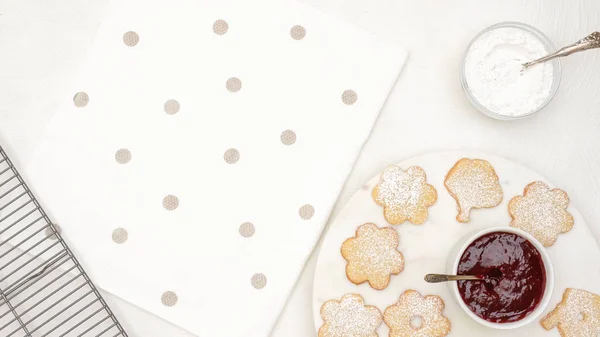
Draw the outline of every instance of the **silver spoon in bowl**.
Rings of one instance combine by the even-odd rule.
[[[568,46],[562,48],[557,51],[556,52],[540,58],[523,64],[523,71],[532,66],[536,64],[542,63],[559,57],[565,57],[574,53],[581,52],[587,50],[596,48],[600,48],[600,32],[594,32],[582,39]]]
[[[494,283],[493,281],[499,280],[503,275],[501,270],[497,268],[493,268],[484,275],[457,275],[435,274],[427,274],[424,278],[426,282],[431,283],[436,283],[452,281],[482,281]]]
[[[424,278],[426,282],[431,283],[436,283],[452,281],[459,281],[463,280],[472,281],[482,281],[483,279],[482,277],[473,275],[456,275],[436,274],[427,274]]]

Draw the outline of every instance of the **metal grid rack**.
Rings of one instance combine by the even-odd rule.
[[[0,148],[0,337],[55,337],[88,336],[127,337],[126,333],[61,236],[57,228],[50,220],[1,147]]]

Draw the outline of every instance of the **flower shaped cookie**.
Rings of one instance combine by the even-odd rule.
[[[377,204],[384,206],[384,216],[389,223],[395,225],[404,223],[407,220],[414,224],[423,224],[428,216],[428,207],[434,204],[437,200],[437,192],[434,187],[426,183],[426,175],[423,169],[415,166],[409,168],[405,171],[396,166],[391,166],[384,170],[380,183],[373,189],[373,196]]]
[[[557,327],[562,337],[596,337],[600,335],[600,296],[583,290],[569,288],[564,292],[562,300],[553,311],[549,313],[541,320],[541,324],[547,331]]]
[[[404,268],[404,257],[397,249],[399,242],[399,236],[395,229],[389,227],[379,228],[374,223],[367,223],[360,226],[356,231],[356,237],[347,239],[341,247],[341,254],[347,262],[346,271],[347,276],[350,281],[358,285],[368,281],[369,285],[373,288],[379,290],[385,289],[389,284],[391,275],[398,275]]]
[[[442,337],[448,335],[451,329],[451,323],[449,319],[443,315],[445,305],[442,299],[438,296],[430,295],[423,297],[415,290],[406,290],[400,297],[399,301],[386,309],[384,315],[384,320],[390,329],[389,337]]]
[[[324,303],[320,312],[324,323],[320,328],[318,332],[318,337],[378,337],[376,331],[382,322],[382,316],[379,310],[373,306],[365,306],[363,298],[359,295],[353,294],[345,294],[340,301],[336,300],[331,300]]]
[[[525,188],[523,196],[518,196],[512,199],[509,204],[509,212],[513,220],[510,224],[513,227],[527,231],[542,243],[545,247],[552,246],[556,241],[559,234],[567,232],[571,230],[574,224],[573,216],[566,210],[570,201],[568,195],[563,191],[559,189],[550,189],[545,183],[537,181],[529,184]]]

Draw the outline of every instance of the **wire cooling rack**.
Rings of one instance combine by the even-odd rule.
[[[114,337],[127,335],[63,239],[23,180],[2,148],[0,146],[0,337],[42,337],[101,336]]]

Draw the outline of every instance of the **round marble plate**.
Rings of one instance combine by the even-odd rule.
[[[356,227],[367,222],[373,222],[380,226],[390,226],[383,217],[383,209],[374,202],[371,192],[380,179],[380,175],[374,177],[355,193],[346,206],[332,222],[321,247],[315,273],[313,293],[313,313],[316,330],[323,324],[319,309],[326,300],[339,299],[346,293],[356,293],[362,295],[367,305],[375,305],[382,312],[397,301],[400,294],[407,289],[414,289],[424,294],[440,295],[446,304],[445,314],[452,322],[452,333],[448,336],[506,336],[508,332],[486,328],[471,320],[459,307],[445,284],[427,284],[422,280],[426,273],[442,273],[446,271],[447,256],[455,243],[462,237],[475,230],[492,226],[509,225],[510,218],[507,208],[508,203],[514,196],[521,195],[525,186],[531,182],[541,180],[553,187],[559,187],[568,192],[576,186],[555,186],[532,170],[506,159],[480,153],[462,152],[445,152],[428,154],[405,160],[397,165],[404,169],[413,166],[420,166],[426,171],[428,183],[433,185],[438,193],[437,203],[429,208],[429,219],[422,225],[402,224],[394,227],[400,235],[399,249],[405,257],[405,270],[400,274],[392,277],[389,285],[384,291],[373,290],[367,283],[357,286],[350,282],[345,275],[345,262],[340,253],[340,248],[344,240],[355,235]],[[571,204],[568,210],[574,216],[575,226],[569,233],[561,235],[554,246],[547,248],[555,269],[555,289],[547,312],[553,309],[560,300],[565,289],[569,287],[583,289],[600,294],[600,249],[579,211]],[[455,200],[450,196],[443,183],[448,170],[460,159],[465,157],[485,159],[493,165],[500,179],[505,199],[496,208],[472,210],[470,223],[465,224],[455,221],[457,213]],[[510,332],[511,336],[542,337],[559,336],[558,331],[545,331],[538,322]],[[384,322],[378,330],[379,337],[388,337],[389,330]]]

